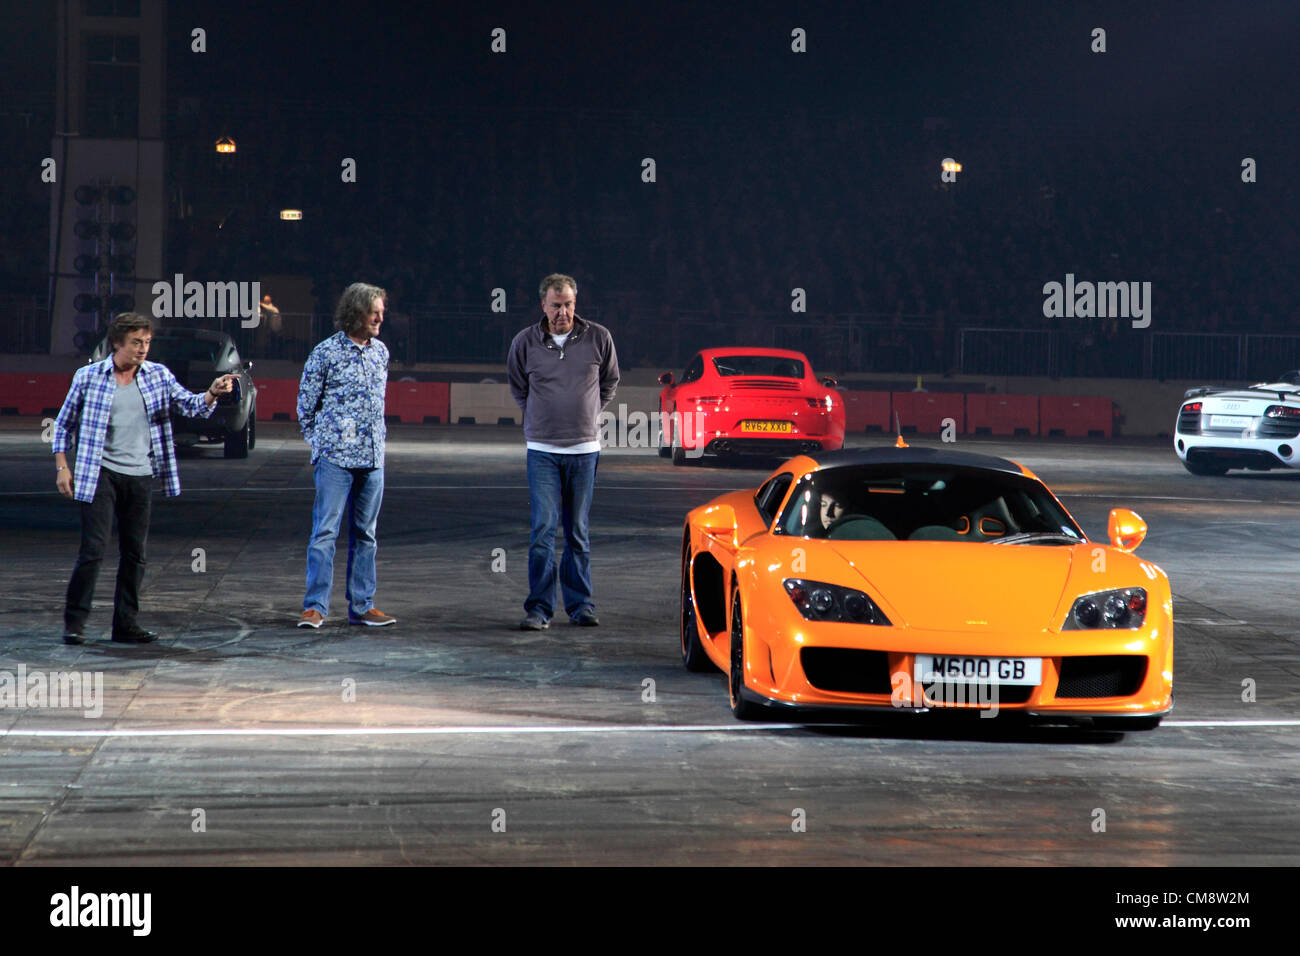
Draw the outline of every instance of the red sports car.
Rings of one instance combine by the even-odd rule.
[[[838,450],[844,445],[845,411],[834,378],[817,379],[806,356],[800,352],[768,348],[736,347],[701,350],[690,360],[679,382],[667,371],[658,380],[666,386],[660,396],[659,454],[679,465],[705,455],[758,455],[787,457],[802,453]]]

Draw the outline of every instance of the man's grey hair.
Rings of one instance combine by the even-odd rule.
[[[576,298],[578,289],[576,280],[567,275],[555,273],[547,276],[541,282],[539,290],[539,296],[544,301],[549,290],[554,289],[558,292],[563,292],[565,287],[571,287]]]
[[[334,326],[349,335],[359,332],[364,326],[372,307],[373,301],[377,298],[387,304],[387,291],[377,286],[360,282],[356,282],[347,287],[341,295],[334,314]]]

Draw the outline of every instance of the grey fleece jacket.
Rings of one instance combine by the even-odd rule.
[[[521,330],[512,340],[507,359],[507,368],[511,393],[523,412],[525,440],[564,446],[575,445],[599,439],[598,415],[614,396],[620,375],[616,352],[611,334],[605,327],[575,316],[574,326],[561,350],[549,332],[546,318]]]

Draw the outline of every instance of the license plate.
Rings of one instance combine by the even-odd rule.
[[[953,655],[940,655],[918,654],[915,660],[914,680],[923,685],[944,682],[954,682],[1027,686],[1037,686],[1041,684],[1041,658],[981,657]]]
[[[792,423],[787,421],[773,421],[745,420],[740,423],[741,431],[749,433],[790,433],[792,429]]]
[[[1252,418],[1247,416],[1210,415],[1209,418],[1209,427],[1214,428],[1248,428],[1252,422]]]

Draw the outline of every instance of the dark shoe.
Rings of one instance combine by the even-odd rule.
[[[122,643],[141,644],[153,642],[157,638],[157,634],[136,626],[129,629],[113,632],[112,641]]]
[[[389,615],[385,614],[377,609],[372,608],[359,617],[355,617],[349,612],[348,622],[352,625],[381,626],[391,625],[396,623],[396,619]]]
[[[63,643],[70,645],[83,645],[85,642],[83,635],[79,631],[65,630],[62,636]]]
[[[584,608],[571,618],[573,625],[592,627],[599,625],[599,620],[593,609],[589,608]]]
[[[521,622],[519,626],[519,630],[546,630],[549,626],[549,620],[537,612],[530,612]]]

